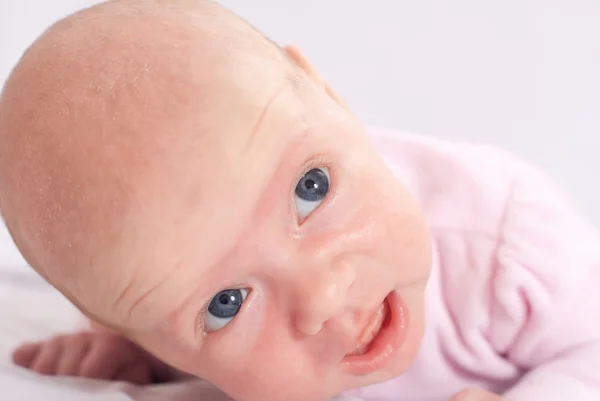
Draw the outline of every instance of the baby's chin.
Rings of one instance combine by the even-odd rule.
[[[402,375],[412,363],[417,352],[417,347],[410,346],[404,355],[409,357],[410,359],[396,361],[386,368],[367,376],[349,376],[343,373],[338,376],[335,371],[329,379],[316,377],[309,380],[305,377],[300,376],[292,377],[285,377],[285,367],[280,367],[281,377],[273,377],[266,382],[245,383],[244,379],[232,377],[229,385],[221,386],[220,389],[236,401],[328,401],[335,397],[347,393],[351,395],[353,391],[366,386],[378,384]]]
[[[276,381],[270,385],[266,386],[262,385],[255,386],[250,384],[244,386],[243,381],[232,380],[231,388],[221,388],[221,390],[227,394],[235,401],[279,401],[283,400],[288,401],[327,401],[343,393],[347,389],[336,387],[331,387],[332,383],[328,383],[324,380],[307,381],[300,379],[298,383],[291,383],[283,378],[279,381]],[[239,383],[236,386],[235,382]]]

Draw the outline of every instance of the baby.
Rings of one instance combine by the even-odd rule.
[[[80,376],[145,384],[193,376],[206,379],[237,401],[322,401],[341,394],[372,400],[533,401],[600,401],[600,235],[542,173],[503,152],[479,146],[445,143],[416,136],[366,130],[296,48],[280,48],[243,21],[212,2],[197,0],[123,0],[104,3],[55,23],[25,54],[6,83],[0,102],[0,209],[14,240],[29,263],[93,322],[91,329],[20,347],[13,356],[17,364],[43,374]]]

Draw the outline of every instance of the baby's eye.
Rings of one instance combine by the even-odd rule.
[[[326,196],[329,189],[330,181],[328,168],[322,168],[316,168],[309,171],[300,179],[295,189],[295,202],[299,218],[303,219],[305,218],[316,209]]]
[[[204,323],[204,328],[206,332],[210,332],[220,330],[232,321],[239,311],[249,291],[245,289],[228,289],[220,292],[212,299],[208,307]]]

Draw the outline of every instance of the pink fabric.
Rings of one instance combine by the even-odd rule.
[[[373,133],[373,139],[392,168],[418,199],[428,217],[435,246],[433,273],[427,289],[427,328],[420,355],[410,370],[402,376],[382,384],[351,391],[348,395],[371,400],[447,400],[450,395],[468,386],[479,386],[504,395],[509,401],[600,401],[600,234],[578,211],[576,205],[545,176],[533,167],[502,151],[482,146],[448,143],[422,137],[378,131]]]

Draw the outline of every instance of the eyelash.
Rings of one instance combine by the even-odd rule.
[[[330,166],[332,163],[323,155],[319,155],[314,157],[305,163],[300,171],[301,171],[294,184],[293,183],[294,189],[296,184],[306,173],[314,168],[325,167],[331,170]]]
[[[208,305],[209,307],[211,300],[212,302],[212,298],[211,298],[207,300],[207,302],[201,307],[201,312],[197,315],[195,327],[195,333],[197,337],[200,332],[202,336],[209,334],[205,332],[204,327],[205,323],[206,315],[208,312]]]

